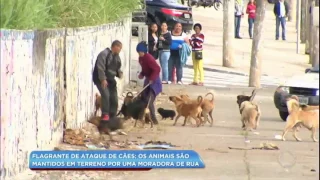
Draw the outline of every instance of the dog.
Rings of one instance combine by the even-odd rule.
[[[128,116],[127,111],[127,107],[129,103],[132,103],[134,97],[132,92],[128,92],[125,97],[122,105],[120,110],[117,114],[116,116],[119,116],[121,114],[126,118]]]
[[[95,95],[95,111],[94,115],[97,116],[97,113],[99,109],[101,109],[102,102],[101,101],[101,97],[97,92]]]
[[[97,126],[98,130],[100,134],[100,138],[102,138],[102,134],[108,134],[110,138],[110,140],[114,140],[113,139],[111,132],[114,131],[125,128],[124,127],[123,124],[123,119],[120,118],[115,116],[110,118],[108,121],[104,121],[100,119],[102,118],[98,116],[94,116],[90,118],[89,122]]]
[[[315,142],[319,142],[316,138],[316,131],[319,127],[319,109],[316,109],[317,106],[308,109],[308,106],[303,107],[305,108],[300,107],[299,98],[296,96],[292,96],[288,98],[286,103],[288,108],[289,115],[287,118],[287,123],[282,135],[282,140],[285,141],[285,136],[289,130],[293,129],[293,134],[294,138],[298,141],[301,141],[301,139],[297,137],[297,130],[301,125],[305,127],[311,131],[312,133],[312,140]]]
[[[189,117],[191,117],[196,120],[196,124],[198,128],[199,127],[202,121],[200,117],[200,116],[202,112],[201,104],[203,103],[203,97],[198,95],[197,102],[185,102],[181,97],[177,96],[169,96],[169,100],[175,104],[176,108],[176,110],[178,114],[173,125],[175,126],[177,122],[177,121],[181,116],[185,117],[183,125],[184,127],[186,124],[186,122]]]
[[[239,111],[240,109],[240,105],[241,107],[242,102],[247,101],[251,102],[251,100],[252,102],[256,94],[257,89],[254,89],[252,92],[251,96],[242,95],[238,95],[237,98],[237,103],[239,107]]]
[[[240,108],[239,108],[241,116],[242,127],[244,130],[248,130],[257,129],[258,126],[260,121],[261,112],[259,107],[257,104],[250,101],[244,101],[240,104]]]
[[[203,125],[207,122],[209,122],[211,127],[213,126],[213,122],[214,122],[212,114],[214,107],[214,94],[210,92],[203,97],[206,97],[210,95],[213,97],[210,100],[205,98],[203,99],[203,103],[201,104],[202,112],[200,115],[200,117],[204,117],[204,121],[202,121],[202,125]],[[188,95],[182,94],[184,95],[180,95],[181,99],[182,99],[186,102],[188,102],[192,101]],[[209,115],[211,119],[211,123],[208,117]],[[195,101],[197,100],[192,100]]]
[[[130,102],[126,105],[126,117],[124,118],[128,119],[132,118],[136,121],[134,125],[135,128],[138,120],[140,120],[143,124],[143,128],[146,122],[151,124],[151,128],[153,128],[153,122],[151,119],[149,108],[150,101],[150,97],[147,104],[140,98],[137,98],[137,99]]]
[[[167,110],[162,108],[158,108],[158,110],[157,110],[160,115],[161,115],[162,119],[172,118],[170,119],[173,120],[176,115],[175,111],[171,110]]]

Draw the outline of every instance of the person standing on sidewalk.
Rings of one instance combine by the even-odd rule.
[[[197,23],[198,24],[195,24],[193,28],[195,32],[196,33],[192,35],[190,39],[190,43],[192,47],[192,55],[194,74],[194,78],[192,83],[190,84],[193,85],[198,85],[203,86],[204,80],[203,58],[203,48],[204,36],[201,32],[202,28],[201,24]]]
[[[251,40],[253,37],[253,28],[255,20],[256,14],[256,5],[255,0],[249,0],[249,2],[247,6],[246,12],[248,15],[248,21],[249,27],[248,32],[249,30],[249,36]]]
[[[279,40],[280,33],[279,32],[279,28],[281,24],[282,30],[282,40],[286,40],[286,18],[288,15],[289,11],[289,7],[288,3],[284,0],[279,0],[279,1],[275,3],[274,8],[274,13],[276,17],[276,40]]]
[[[157,47],[158,39],[158,27],[156,23],[152,23],[150,26],[148,34],[148,50],[149,54],[151,54],[154,58],[155,60],[158,59],[158,51]]]
[[[116,115],[118,107],[118,100],[117,85],[115,77],[122,78],[123,74],[121,70],[120,71],[121,65],[121,60],[119,54],[122,48],[122,44],[119,40],[112,41],[111,49],[107,48],[100,52],[97,58],[94,69],[93,74],[93,82],[97,87],[101,95],[101,101],[102,121],[108,121],[111,116],[111,118]]]
[[[159,58],[162,71],[162,84],[168,84],[168,63],[170,56],[170,47],[172,39],[171,36],[170,32],[168,31],[168,27],[166,22],[163,22],[161,26],[161,31],[158,42]]]
[[[148,53],[147,52],[147,45],[145,42],[141,42],[137,45],[136,50],[139,55],[139,63],[141,67],[141,71],[139,74],[138,78],[141,79],[145,78],[144,85],[144,87],[148,85],[149,83],[149,87],[146,88],[142,93],[142,100],[147,104],[149,101],[150,98],[149,108],[151,117],[151,119],[156,126],[158,123],[156,116],[154,104],[156,98],[158,94],[162,93],[162,84],[159,76],[160,74],[160,67],[152,56]]]
[[[236,0],[235,3],[235,38],[240,39],[242,39],[240,35],[241,18],[244,16],[244,12],[243,14],[244,9],[243,0]]]
[[[170,57],[168,66],[169,72],[169,79],[168,83],[170,84],[173,81],[174,77],[174,68],[176,69],[177,83],[181,85],[182,84],[183,72],[183,66],[181,62],[181,58],[180,56],[179,49],[182,48],[182,44],[185,43],[189,44],[189,40],[187,36],[182,30],[182,24],[180,23],[176,23],[174,26],[172,33],[171,31],[172,42],[170,48]]]

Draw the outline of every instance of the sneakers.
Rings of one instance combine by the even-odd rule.
[[[183,85],[182,81],[178,81],[177,84],[182,85]]]
[[[101,120],[104,121],[108,121],[109,119],[109,115],[103,115]]]
[[[172,82],[170,81],[168,81],[167,84],[172,84]]]

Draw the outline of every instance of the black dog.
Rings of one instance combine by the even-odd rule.
[[[144,112],[146,108],[148,105],[148,103],[147,103],[140,98],[138,98],[130,102],[126,105],[126,110],[124,114],[126,114],[125,118],[128,119],[128,118],[132,118],[136,120],[142,120],[144,115]],[[151,122],[150,116],[146,116],[145,122],[147,123],[147,124]]]
[[[245,101],[252,101],[254,98],[256,94],[256,90],[255,88],[252,92],[251,96],[242,95],[238,95],[237,98],[237,103],[239,107],[240,110],[241,103]],[[241,112],[240,113],[241,115]]]
[[[103,134],[107,134],[109,135],[111,140],[112,140],[112,136],[110,132],[113,131],[120,129],[123,129],[123,123],[122,119],[119,118],[115,116],[111,117],[110,118],[108,121],[100,120],[98,128],[100,135]]]
[[[170,119],[173,120],[176,115],[176,112],[172,110],[167,110],[162,108],[158,108],[158,110],[157,110],[160,115],[161,115],[162,119],[172,118]]]
[[[132,102],[134,97],[132,92],[129,92],[126,94],[126,98],[125,96],[124,101],[122,105],[120,110],[116,116],[119,116],[121,114],[126,118],[128,116],[127,109],[128,104]]]

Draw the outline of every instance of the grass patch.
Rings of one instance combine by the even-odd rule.
[[[130,13],[139,6],[140,0],[0,0],[0,28],[11,29],[42,29],[49,28],[72,27],[92,26],[112,22],[117,20]]]

